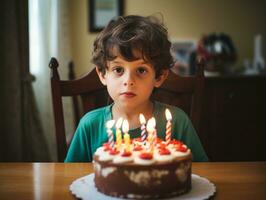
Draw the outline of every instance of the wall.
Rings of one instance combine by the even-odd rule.
[[[89,33],[88,28],[88,0],[78,0],[74,1],[70,0],[69,3],[69,11],[71,19],[70,18],[71,28],[70,32],[72,36],[71,46],[72,50],[73,61],[75,62],[76,69],[75,69],[77,76],[79,76],[91,70],[92,69],[92,65],[90,63],[91,53],[93,41],[95,38],[97,34],[95,34]]]
[[[151,15],[159,12],[163,14],[165,23],[169,31],[170,38],[175,39],[193,39],[197,40],[204,34],[212,32],[226,32],[232,37],[239,55],[239,59],[237,65],[240,66],[244,58],[252,59],[253,53],[254,35],[258,33],[262,33],[264,40],[264,46],[265,48],[266,31],[266,27],[262,19],[265,19],[265,14],[264,10],[266,6],[266,1],[256,1],[236,0],[232,1],[228,0],[223,1],[201,0],[203,1],[193,0],[125,0],[125,14]],[[76,64],[76,71],[78,75],[88,72],[93,67],[90,63],[92,45],[93,41],[97,34],[88,33],[88,0],[78,0],[76,1],[69,1],[72,41],[71,46],[73,59]],[[264,50],[264,58],[266,58],[265,49]]]

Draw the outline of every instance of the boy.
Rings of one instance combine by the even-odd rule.
[[[107,86],[108,92],[114,102],[113,104],[87,113],[81,120],[69,149],[65,162],[91,162],[94,153],[98,147],[108,140],[106,129],[106,122],[111,119],[117,120],[121,117],[129,121],[130,129],[129,133],[132,138],[140,137],[140,131],[139,113],[144,114],[145,118],[149,119],[154,116],[157,124],[156,127],[158,137],[164,139],[166,122],[164,111],[168,107],[172,114],[172,137],[182,141],[192,150],[193,156],[193,161],[207,161],[208,159],[203,149],[199,139],[187,115],[179,108],[152,101],[149,99],[154,88],[160,87],[167,77],[169,68],[173,65],[173,59],[170,53],[171,44],[169,40],[167,31],[162,24],[161,25],[155,17],[127,16],[111,20],[109,23],[96,39],[94,43],[94,48],[92,61],[96,66],[97,73],[102,83]]]

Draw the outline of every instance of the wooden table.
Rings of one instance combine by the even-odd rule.
[[[69,185],[76,179],[93,172],[92,164],[77,163],[75,164],[53,163],[0,163],[0,200],[11,199],[61,199],[65,200],[70,199],[76,199],[69,191]],[[252,199],[256,200],[261,199],[266,199],[266,162],[243,162],[213,163],[193,163],[193,173],[194,173],[207,178],[217,186],[217,192],[214,199],[236,199],[240,200],[247,199]]]

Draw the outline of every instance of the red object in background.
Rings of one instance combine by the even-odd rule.
[[[211,33],[213,34],[206,35],[202,37],[198,43],[197,50],[197,56],[205,61],[205,70],[209,71],[218,72],[222,72],[228,71],[228,67],[229,68],[235,63],[237,59],[237,55],[235,47],[232,40],[230,36],[224,33]]]

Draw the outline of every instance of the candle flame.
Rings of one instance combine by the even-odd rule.
[[[124,133],[127,133],[129,129],[129,125],[128,120],[124,120],[122,125],[122,129]]]
[[[150,119],[149,119],[147,123],[147,128],[146,128],[148,132],[153,132],[154,131],[155,123],[155,118],[154,117]]]
[[[110,129],[114,126],[115,122],[115,120],[109,120],[108,122],[107,120],[106,126],[109,130]]]
[[[121,127],[123,120],[123,118],[121,117],[117,120],[116,124],[116,128],[119,129]]]
[[[154,117],[151,118],[151,119],[153,127],[155,128],[156,124],[156,121]]]
[[[141,124],[145,124],[146,122],[144,115],[142,113],[139,115],[139,119]]]
[[[172,116],[168,108],[167,110],[166,108],[165,113],[166,118],[169,122],[169,120],[172,120]]]

